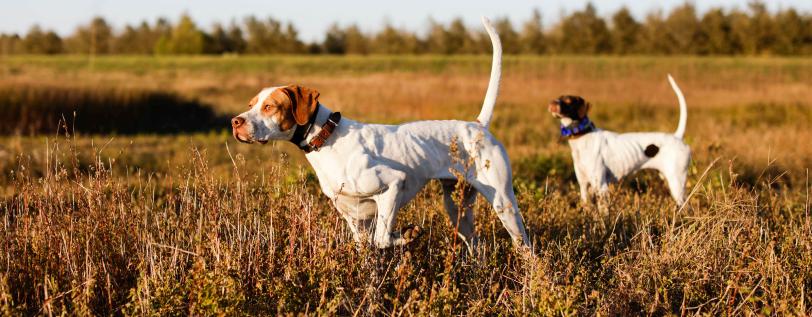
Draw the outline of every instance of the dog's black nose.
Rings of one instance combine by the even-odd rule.
[[[231,123],[233,128],[237,128],[241,126],[245,123],[245,119],[241,117],[237,116],[237,117],[232,118]]]

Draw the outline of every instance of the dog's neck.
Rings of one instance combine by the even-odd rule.
[[[581,119],[576,121],[572,121],[569,125],[561,124],[561,137],[569,139],[574,139],[597,130],[594,124],[589,118],[585,116]]]
[[[311,141],[315,138],[317,138],[319,134],[330,119],[330,117],[333,113],[329,108],[319,103],[314,114],[308,124],[302,125],[297,127],[290,141],[302,149],[306,149]]]

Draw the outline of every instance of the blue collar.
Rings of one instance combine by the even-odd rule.
[[[590,121],[588,117],[584,117],[583,119],[579,121],[577,125],[573,126],[574,125],[566,126],[561,125],[561,137],[574,137],[593,132],[596,128],[593,122]]]

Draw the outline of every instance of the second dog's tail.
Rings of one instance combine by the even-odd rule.
[[[481,111],[476,120],[486,128],[487,128],[492,117],[498,93],[500,83],[501,71],[501,64],[502,48],[499,36],[487,18],[483,16],[482,18],[482,22],[486,29],[492,43],[493,49],[492,66],[489,84],[487,90]]]
[[[677,138],[682,139],[684,135],[686,127],[687,121],[687,107],[685,99],[683,94],[679,87],[673,78],[669,73],[668,75],[668,79],[671,86],[677,96],[679,103],[680,109],[680,113],[678,127],[674,134]]]

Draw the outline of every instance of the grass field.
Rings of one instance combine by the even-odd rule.
[[[501,91],[492,129],[511,155],[518,198],[537,257],[527,259],[512,251],[507,234],[480,197],[476,207],[477,230],[483,243],[474,255],[464,255],[443,210],[439,184],[432,183],[399,215],[398,225],[419,224],[429,232],[411,246],[383,251],[356,247],[342,218],[318,189],[316,178],[298,150],[289,144],[243,145],[231,139],[227,121],[190,126],[190,133],[87,133],[80,127],[105,127],[142,118],[137,110],[122,117],[105,117],[104,108],[131,104],[116,97],[75,114],[63,113],[78,133],[10,134],[0,137],[0,211],[2,218],[0,266],[0,314],[85,314],[177,315],[306,313],[324,315],[439,315],[790,314],[812,314],[812,220],[809,216],[809,168],[812,164],[812,59],[657,57],[506,57]],[[321,90],[321,102],[358,121],[396,123],[421,119],[474,119],[480,108],[490,67],[488,56],[351,57],[97,57],[91,64],[86,57],[0,57],[0,100],[48,100],[47,105],[82,103],[84,95],[63,102],[47,88],[129,96],[136,92],[156,92],[198,105],[211,106],[215,122],[241,111],[260,87],[298,82]],[[676,99],[664,78],[671,72],[687,95],[689,114],[686,138],[694,153],[688,188],[693,194],[687,207],[677,211],[657,173],[641,172],[614,186],[608,212],[579,203],[567,145],[558,139],[557,124],[545,110],[548,101],[562,94],[581,94],[593,103],[592,119],[599,127],[617,131],[674,131],[678,115]],[[2,103],[0,121],[22,125]]]

